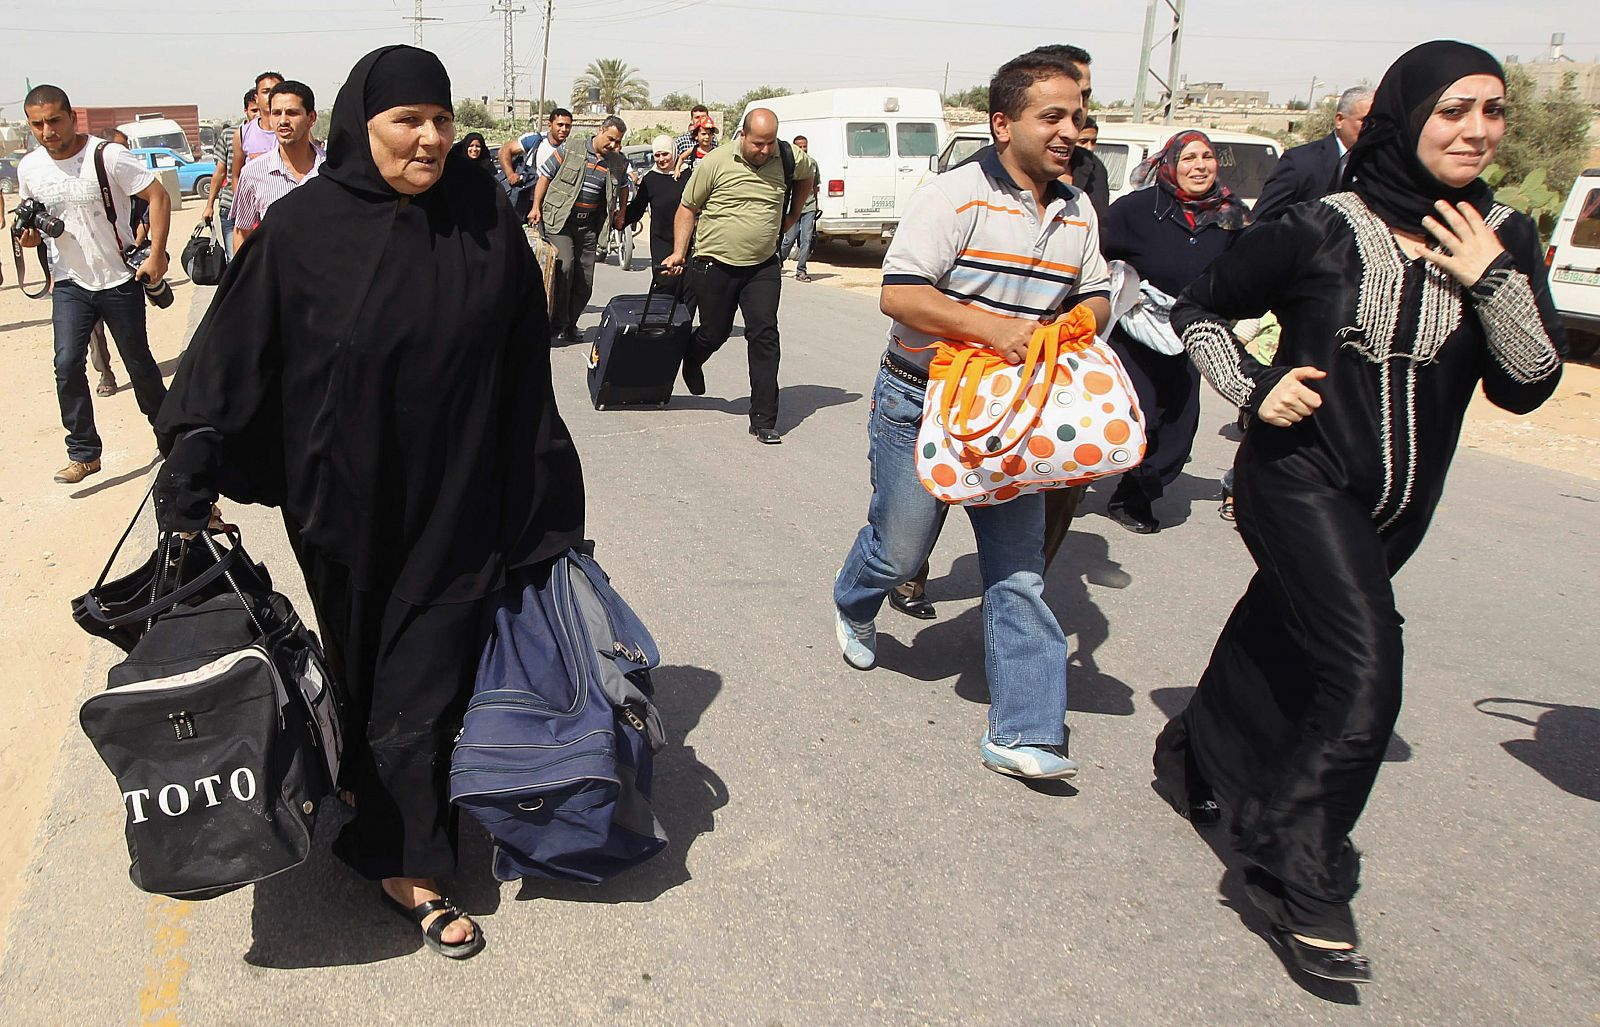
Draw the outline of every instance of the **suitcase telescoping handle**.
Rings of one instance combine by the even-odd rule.
[[[641,314],[639,324],[640,328],[651,327],[650,321],[652,306],[658,294],[667,300],[665,317],[656,327],[671,328],[678,303],[677,297],[669,290],[657,288],[657,276],[652,268],[651,280],[645,300],[644,309]]]

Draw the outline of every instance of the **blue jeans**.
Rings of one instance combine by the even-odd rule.
[[[965,506],[975,532],[984,592],[985,669],[991,698],[989,725],[991,738],[1002,745],[1058,745],[1064,741],[1068,650],[1065,635],[1043,598],[1044,496],[1035,492],[995,506]],[[869,454],[873,492],[866,526],[860,531],[847,556],[834,589],[834,602],[846,618],[859,624],[874,620],[888,592],[916,575],[938,538],[941,503],[922,486],[916,471],[915,443],[924,402],[924,391],[880,369],[869,419]]]
[[[796,257],[797,265],[797,273],[805,273],[814,237],[815,227],[820,211],[812,211],[803,214],[783,237],[780,253],[780,260],[786,261],[798,242],[798,249]]]
[[[67,431],[67,452],[70,460],[88,462],[100,457],[103,446],[95,425],[91,393],[85,370],[91,332],[97,321],[103,321],[114,339],[133,386],[139,408],[153,424],[166,394],[161,372],[149,348],[145,316],[145,298],[142,286],[132,279],[122,285],[104,290],[89,290],[68,279],[58,279],[53,290],[54,367],[63,426]]]

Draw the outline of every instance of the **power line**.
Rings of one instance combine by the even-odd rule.
[[[516,76],[514,50],[514,16],[525,12],[525,7],[511,7],[511,0],[498,0],[490,11],[504,14],[503,74],[503,90],[502,97],[506,116],[515,116],[515,90]]]
[[[444,18],[424,16],[424,0],[415,0],[414,14],[408,18],[404,17],[401,19],[413,21],[413,45],[419,48],[422,47],[423,41],[422,27],[424,22],[442,22]]]

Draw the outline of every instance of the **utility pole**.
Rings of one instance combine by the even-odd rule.
[[[525,8],[511,6],[511,0],[497,0],[491,8],[491,13],[500,13],[505,15],[503,63],[503,93],[504,113],[509,118],[515,116],[515,96],[516,74],[514,62],[514,15],[525,13]]]
[[[438,17],[424,17],[424,0],[415,0],[414,7],[414,14],[409,17],[402,16],[402,20],[408,20],[413,22],[413,45],[420,48],[423,42],[422,27],[423,23],[429,21],[441,21],[445,19]]]
[[[948,93],[948,80],[950,65],[947,61],[944,71],[943,84],[941,91],[941,102]]]
[[[1319,79],[1314,74],[1308,92],[1308,97],[1306,110],[1309,112],[1315,106],[1315,102],[1314,98],[1316,89],[1318,85],[1326,85],[1327,83]]]
[[[1133,120],[1136,124],[1144,121],[1148,80],[1155,79],[1165,90],[1164,123],[1171,124],[1179,101],[1177,94],[1182,41],[1185,0],[1148,0],[1137,83],[1135,90]],[[1169,51],[1167,77],[1164,81],[1150,66],[1155,47],[1155,27],[1158,4],[1166,6],[1172,13],[1172,27],[1166,38]]]
[[[548,56],[553,14],[553,0],[546,0],[546,10],[544,20],[544,32],[543,55],[540,80],[540,92],[539,107],[535,114],[534,123],[542,123],[544,119],[544,108],[546,100],[546,87],[548,68]]]

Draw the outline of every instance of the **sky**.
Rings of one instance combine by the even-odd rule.
[[[1095,94],[1103,103],[1134,95],[1146,7],[1144,0],[1005,4],[947,0],[553,0],[547,94],[565,102],[574,77],[595,58],[619,58],[637,67],[655,98],[675,90],[727,102],[760,85],[796,90],[876,85],[964,88],[983,83],[1004,60],[1044,42],[1071,42],[1092,52]],[[241,0],[0,0],[4,58],[0,58],[0,117],[19,120],[27,81],[64,87],[78,105],[198,102],[203,117],[234,117],[257,71],[273,69],[310,84],[325,109],[356,59],[378,45],[412,41],[414,0],[286,0],[252,5]],[[1591,0],[1434,0],[1187,0],[1180,70],[1191,81],[1222,81],[1232,88],[1269,90],[1274,103],[1325,95],[1364,81],[1375,84],[1392,60],[1415,42],[1448,35],[1527,61],[1544,55],[1552,32],[1566,32],[1569,57],[1600,60],[1600,5]],[[491,0],[426,0],[423,45],[441,54],[459,97],[501,95],[504,16],[491,12]],[[514,17],[514,50],[520,98],[538,96],[545,0],[508,0],[526,11]],[[1168,0],[1159,0],[1156,36],[1171,28]],[[1164,76],[1168,53],[1161,47],[1153,63]]]

